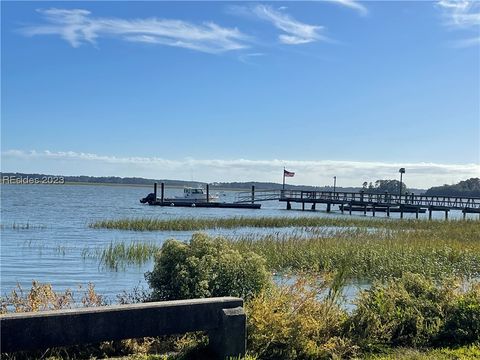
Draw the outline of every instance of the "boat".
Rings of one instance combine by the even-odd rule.
[[[185,187],[182,196],[175,196],[175,201],[198,202],[207,202],[207,194],[204,188],[200,187]],[[208,202],[216,202],[219,198],[218,194],[208,194]]]

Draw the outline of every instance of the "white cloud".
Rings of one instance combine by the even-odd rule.
[[[360,186],[365,181],[397,178],[399,167],[405,167],[407,172],[404,178],[408,186],[413,187],[427,188],[431,186],[457,182],[468,178],[480,176],[480,165],[476,164],[401,163],[319,160],[313,161],[270,159],[266,160],[232,159],[201,159],[187,158],[176,160],[153,157],[120,157],[68,151],[64,152],[9,150],[2,153],[2,171],[48,173],[67,175],[120,176],[135,176],[152,178],[189,179],[212,182],[219,181],[259,181],[280,182],[283,167],[296,172],[295,178],[289,180],[293,184],[316,185],[322,186],[331,184],[333,176],[337,176],[337,185],[342,186]]]
[[[140,42],[186,48],[208,53],[217,53],[246,48],[249,38],[236,28],[225,28],[211,22],[206,22],[199,25],[180,20],[151,18],[131,19],[92,17],[90,11],[81,9],[61,9],[52,8],[38,11],[44,16],[46,23],[21,29],[22,33],[28,36],[43,35],[58,35],[74,47],[78,47],[85,43],[95,44],[99,37],[111,37],[136,42]]]
[[[260,19],[270,22],[277,28],[286,33],[279,35],[279,41],[288,45],[295,45],[308,43],[321,40],[328,40],[321,32],[325,29],[323,26],[305,24],[293,18],[289,15],[281,11],[278,11],[267,5],[257,5],[252,8],[252,12]]]
[[[441,0],[437,2],[437,6],[442,12],[445,25],[451,29],[467,31],[472,31],[476,36],[472,38],[462,39],[456,42],[456,47],[462,47],[477,46],[480,42],[480,1],[472,0]]]
[[[368,14],[368,10],[364,5],[359,2],[355,0],[325,0],[323,1],[328,1],[356,10],[360,15],[364,16]]]

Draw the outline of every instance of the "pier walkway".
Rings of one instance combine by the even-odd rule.
[[[372,212],[373,216],[378,212],[386,212],[388,216],[393,212],[399,212],[401,217],[406,213],[415,213],[417,218],[419,213],[423,213],[428,211],[430,220],[432,217],[432,211],[439,211],[444,212],[447,219],[449,210],[461,210],[465,218],[466,214],[471,213],[480,214],[480,198],[476,197],[441,196],[427,196],[427,195],[378,193],[356,192],[313,191],[295,190],[256,190],[252,187],[252,191],[239,193],[237,197],[237,203],[250,203],[276,200],[287,203],[287,209],[291,209],[291,203],[300,203],[304,211],[306,205],[310,205],[311,210],[315,210],[316,204],[326,204],[327,212],[331,211],[333,205],[338,205],[341,212],[348,211],[351,215],[352,211]]]

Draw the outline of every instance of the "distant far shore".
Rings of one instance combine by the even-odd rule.
[[[168,188],[196,187],[200,186],[205,187],[208,183],[197,181],[174,180],[168,179],[151,179],[136,177],[116,177],[74,176],[54,175],[31,173],[22,173],[2,172],[0,175],[1,184],[56,184],[79,185],[133,186],[142,187],[151,187],[155,182],[159,184],[163,182]],[[215,182],[209,183],[210,189],[221,190],[231,190],[235,191],[249,190],[253,185],[258,189],[281,190],[283,185],[279,183],[261,182]],[[334,187],[326,186],[292,185],[286,184],[284,189],[295,189],[323,191],[332,191]],[[357,191],[362,188],[357,187],[337,187],[336,191]]]

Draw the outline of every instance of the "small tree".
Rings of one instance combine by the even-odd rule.
[[[145,274],[147,280],[153,291],[151,300],[168,300],[225,296],[236,296],[244,298],[249,298],[263,289],[270,284],[271,278],[265,267],[265,260],[252,252],[240,252],[229,247],[226,240],[219,238],[212,238],[204,234],[194,234],[190,242],[185,243],[174,240],[169,240],[165,242],[156,258],[153,271]]]

